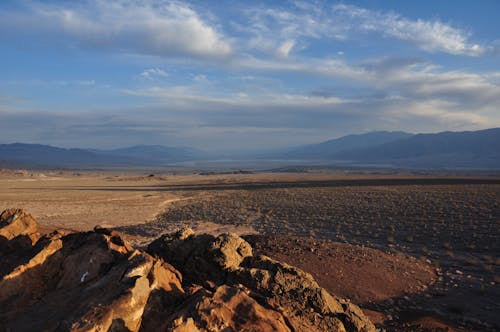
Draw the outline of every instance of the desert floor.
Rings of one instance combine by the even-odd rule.
[[[424,329],[494,330],[500,327],[500,289],[500,179],[492,177],[417,176],[410,174],[348,174],[341,172],[186,175],[57,172],[1,171],[0,176],[0,210],[12,207],[24,208],[35,216],[45,232],[60,229],[70,232],[90,230],[96,225],[117,229],[139,247],[162,233],[189,226],[200,232],[219,233],[229,231],[244,235],[257,251],[300,267],[313,275],[323,287],[362,306],[373,320],[385,329],[394,331]]]

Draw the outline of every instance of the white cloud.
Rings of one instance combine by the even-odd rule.
[[[277,51],[277,55],[282,58],[286,58],[290,55],[289,54],[295,45],[295,41],[293,40],[287,40],[279,47]]]
[[[77,81],[77,84],[84,86],[91,86],[96,84],[96,81],[94,80],[79,80],[81,81]]]
[[[274,71],[296,75],[302,79],[304,75],[330,78],[334,82],[342,82],[343,87],[351,85],[353,91],[363,87],[366,95],[343,96],[337,93],[338,87],[332,87],[332,93],[313,94],[284,89],[256,90],[251,88],[231,91],[226,91],[215,81],[206,86],[160,86],[125,92],[130,95],[150,98],[156,103],[168,105],[173,108],[210,114],[228,109],[226,117],[215,117],[208,121],[215,126],[227,121],[228,126],[246,122],[250,125],[261,125],[265,127],[282,126],[286,123],[290,128],[306,126],[335,126],[333,120],[355,132],[362,124],[375,129],[386,129],[397,128],[413,131],[477,129],[500,125],[500,117],[495,112],[500,104],[500,85],[495,82],[499,73],[479,74],[457,71],[446,71],[418,58],[385,58],[365,62],[359,65],[352,65],[342,60],[328,59],[311,59],[301,61],[298,57],[294,61],[260,60],[252,57],[234,65],[249,70],[258,75],[258,70],[265,75]]]
[[[486,52],[486,48],[478,44],[469,42],[470,34],[462,30],[436,20],[431,21],[421,19],[413,20],[405,18],[396,13],[373,11],[351,5],[339,4],[332,7],[335,15],[349,18],[350,29],[368,32],[374,32],[398,39],[412,42],[422,49],[428,51],[438,51],[453,54],[458,54],[474,56],[482,54]]]
[[[361,67],[348,65],[345,61],[333,58],[319,59],[312,58],[304,59],[297,58],[292,61],[285,61],[285,59],[278,61],[261,59],[253,57],[247,57],[235,60],[230,63],[235,67],[241,69],[258,70],[264,72],[285,72],[333,78],[342,78],[354,81],[364,82],[368,80],[371,74]]]
[[[153,79],[156,77],[167,77],[168,75],[168,73],[161,69],[157,68],[152,68],[145,70],[139,75],[142,77],[148,79]]]
[[[45,4],[37,1],[31,2],[30,12],[6,12],[0,13],[0,29],[5,30],[13,29],[39,35],[43,38],[52,38],[54,42],[75,46],[117,51],[166,57],[179,56],[186,56],[210,59],[226,58],[232,51],[231,46],[224,36],[208,23],[204,21],[196,11],[184,3],[173,0],[147,0],[143,1],[129,0],[108,1],[104,0],[86,0],[88,1]]]
[[[302,59],[298,58],[291,61],[285,61],[263,60],[249,57],[233,64],[237,67],[264,72],[285,72],[300,75],[314,76],[330,78],[334,82],[341,82],[345,85],[350,83],[360,85],[376,91],[381,91],[388,95],[394,95],[407,97],[416,100],[440,99],[452,102],[459,108],[466,107],[471,112],[488,108],[498,108],[500,104],[500,87],[499,76],[497,72],[481,74],[459,71],[446,71],[422,59],[416,58],[409,58],[387,57],[377,60],[368,61],[359,65],[354,65],[339,59]]]
[[[274,48],[279,55],[283,46],[290,40],[299,41],[304,39],[341,40],[363,38],[360,34],[374,33],[383,36],[413,43],[420,49],[431,52],[441,52],[450,54],[476,56],[491,52],[491,47],[469,41],[471,33],[438,20],[410,19],[393,12],[374,11],[352,5],[340,4],[329,6],[324,3],[305,3],[296,1],[294,10],[279,8],[267,8],[257,7],[246,11],[248,21],[246,25],[240,25],[241,30],[251,35],[249,47],[260,47],[266,49]]]
[[[195,76],[194,76],[193,80],[196,82],[208,82],[208,77],[207,79],[206,75],[200,74]]]
[[[0,12],[0,30],[13,30],[35,34],[43,39],[51,39],[55,43],[63,43],[71,47],[88,47],[125,53],[152,55],[166,57],[180,57],[185,56],[206,59],[224,59],[233,55],[257,51],[284,58],[288,57],[292,50],[297,52],[310,46],[310,40],[321,40],[326,43],[332,40],[366,38],[363,34],[371,33],[412,43],[422,50],[474,56],[492,52],[494,47],[471,41],[469,32],[438,20],[410,19],[393,12],[374,11],[352,5],[340,4],[333,5],[323,2],[308,2],[294,1],[286,8],[267,6],[234,6],[234,15],[239,15],[238,19],[229,23],[237,32],[230,37],[226,36],[217,22],[217,17],[209,13],[202,15],[192,6],[176,0],[118,0],[114,1],[100,0],[86,0],[79,2],[48,3],[40,1],[28,1],[29,10],[13,12]]]

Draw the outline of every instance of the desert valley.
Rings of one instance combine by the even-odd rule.
[[[143,250],[162,234],[172,234],[181,229],[191,228],[195,233],[216,236],[227,233],[239,235],[252,246],[254,254],[263,254],[281,262],[291,264],[310,274],[327,292],[360,306],[367,317],[378,327],[389,331],[422,330],[492,331],[498,328],[499,290],[499,252],[500,178],[493,176],[445,176],[437,174],[417,175],[406,172],[395,174],[365,171],[318,171],[301,173],[261,172],[249,174],[179,174],[103,173],[60,171],[21,171],[3,170],[0,181],[0,209],[21,208],[35,216],[40,234],[49,234],[55,230],[68,234],[92,231],[95,226],[113,231],[135,248]],[[24,308],[11,317],[23,317]],[[178,269],[184,271],[182,266],[166,260]]]

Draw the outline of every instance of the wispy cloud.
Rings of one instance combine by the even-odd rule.
[[[338,4],[333,7],[333,13],[342,18],[348,18],[349,30],[380,33],[386,36],[415,43],[420,48],[427,51],[437,51],[452,54],[458,54],[476,56],[485,53],[486,49],[484,46],[469,41],[470,33],[437,20],[428,20],[420,19],[414,20],[403,17],[397,13],[389,12],[372,11],[352,5]]]
[[[224,117],[214,117],[211,121],[219,122],[228,121],[234,126],[243,120],[251,126],[256,120],[251,117],[256,115],[256,109],[267,110],[266,114],[259,118],[258,125],[266,126],[274,123],[273,118],[281,120],[274,125],[283,126],[283,122],[290,121],[287,125],[300,127],[308,124],[307,118],[313,119],[316,126],[328,124],[333,125],[328,116],[341,124],[356,118],[359,124],[369,120],[372,126],[384,129],[384,123],[389,123],[398,128],[415,126],[454,129],[477,128],[500,125],[500,118],[491,115],[492,111],[497,109],[500,104],[500,86],[497,81],[499,76],[494,73],[479,74],[462,71],[446,71],[420,58],[384,57],[379,59],[366,61],[355,64],[336,59],[314,59],[286,61],[249,59],[237,64],[238,68],[246,68],[256,73],[283,72],[301,77],[308,76],[329,78],[333,82],[342,82],[341,87],[334,85],[329,92],[326,87],[319,93],[315,90],[299,93],[297,91],[247,90],[240,86],[241,91],[224,91],[218,84],[200,87],[192,86],[160,86],[124,91],[127,94],[151,99],[183,110],[190,109],[214,115],[214,110],[232,110]],[[361,86],[368,93],[364,95],[343,93],[350,84],[358,92]]]
[[[236,64],[236,66],[264,72],[283,72],[311,76],[331,78],[334,82],[341,80],[346,84],[350,82],[367,87],[379,92],[383,91],[387,95],[394,95],[408,97],[416,100],[439,99],[450,101],[455,103],[457,107],[467,107],[472,111],[500,105],[500,87],[498,73],[486,73],[482,74],[456,70],[452,71],[446,71],[421,58],[384,57],[380,59],[365,61],[357,64],[353,64],[340,59],[302,59],[298,58],[290,61],[262,60],[254,58],[248,58]]]
[[[430,20],[422,19],[410,19],[393,12],[374,11],[352,5],[342,4],[329,5],[321,2],[304,3],[296,1],[294,10],[287,8],[264,8],[258,7],[247,10],[248,23],[239,27],[251,35],[250,46],[270,49],[274,47],[277,53],[281,55],[284,44],[291,40],[301,41],[309,39],[338,40],[362,39],[367,34],[375,34],[384,38],[391,38],[411,43],[421,50],[432,52],[441,52],[456,55],[478,56],[491,51],[491,47],[470,41],[471,33],[462,29],[435,19]]]
[[[287,58],[295,45],[295,41],[293,40],[286,40],[277,50],[277,55],[282,58]]]
[[[211,14],[202,15],[192,6],[176,0],[147,0],[143,1],[125,0],[112,1],[98,0],[86,0],[79,2],[47,3],[36,1],[26,3],[27,8],[14,12],[0,11],[0,30],[14,30],[33,34],[56,43],[63,43],[70,47],[82,47],[119,52],[171,57],[186,56],[209,60],[220,59],[255,51],[262,51],[284,59],[292,53],[308,48],[311,40],[352,40],[366,38],[367,34],[374,34],[384,38],[391,38],[411,43],[420,49],[431,52],[440,52],[457,55],[478,56],[492,51],[495,47],[471,41],[471,32],[435,19],[409,19],[397,13],[370,10],[352,5],[340,4],[331,5],[326,2],[293,2],[293,6],[234,6],[233,14],[240,17],[240,21],[231,23],[237,32],[229,37],[223,31],[224,24],[218,24],[216,16]]]
[[[148,79],[153,79],[156,77],[160,77],[160,78],[169,76],[168,75],[168,73],[161,69],[157,68],[151,68],[143,71],[140,75],[142,77]]]

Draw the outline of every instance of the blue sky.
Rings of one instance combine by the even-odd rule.
[[[237,1],[95,0],[69,1],[0,1],[0,143],[20,141],[70,147],[112,148],[140,144],[157,144],[227,150],[244,148],[261,149],[317,142],[348,134],[379,130],[403,130],[411,132],[434,132],[448,130],[472,130],[500,126],[500,2],[495,0],[461,1]]]

